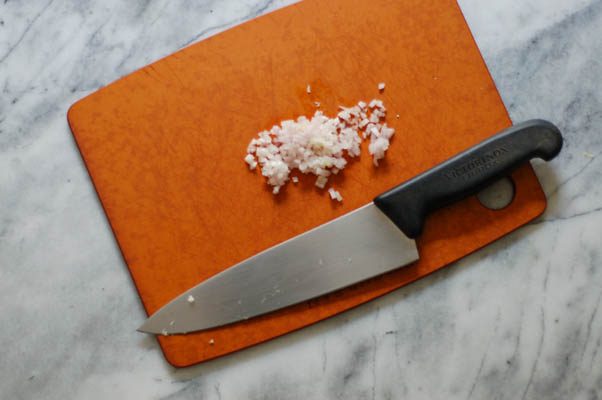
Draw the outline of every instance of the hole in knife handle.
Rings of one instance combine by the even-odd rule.
[[[477,198],[482,205],[487,208],[493,210],[501,210],[509,206],[513,202],[515,195],[515,185],[513,180],[509,177],[504,177],[485,188],[477,194]]]

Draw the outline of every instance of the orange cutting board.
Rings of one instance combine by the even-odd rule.
[[[247,257],[370,202],[374,197],[512,124],[455,0],[307,0],[264,16],[193,45],[110,84],[73,105],[68,114],[68,120],[148,315],[187,289]],[[248,321],[200,333],[158,338],[167,360],[175,366],[187,366],[243,349],[314,323],[382,295],[422,277],[486,245],[540,215],[545,207],[545,197],[530,166],[526,164],[512,175],[517,190],[512,205],[500,211],[487,210],[474,197],[432,214],[418,243],[421,260],[415,264],[333,294]],[[388,122],[397,132],[382,165],[375,169],[365,147],[362,156],[329,182],[345,196],[342,204],[330,201],[326,192],[313,186],[314,178],[302,177],[298,185],[289,184],[279,195],[273,196],[260,173],[249,171],[243,160],[248,142],[259,132],[285,119],[314,113],[317,100],[326,114],[335,115],[338,106],[374,98],[382,98],[389,111]],[[377,92],[378,82],[386,82],[385,92]],[[305,92],[309,83],[313,93]]]

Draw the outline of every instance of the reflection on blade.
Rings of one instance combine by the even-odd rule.
[[[408,238],[383,214],[372,203],[264,251],[218,274],[184,293],[160,309],[138,329],[143,332],[169,334],[184,333],[212,328],[250,318],[320,296],[392,270],[415,261],[419,258],[414,240]]]

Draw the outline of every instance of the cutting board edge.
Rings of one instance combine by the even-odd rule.
[[[118,238],[117,232],[109,216],[109,212],[106,208],[87,162],[76,134],[74,125],[75,125],[73,113],[79,103],[84,101],[88,97],[96,93],[97,91],[73,103],[67,111],[67,121],[76,145],[77,150],[88,174],[98,202],[103,211],[104,217],[107,222],[113,236],[113,240],[119,250],[120,255],[124,265],[130,278],[130,284],[134,289],[145,313],[148,318],[149,315],[144,299],[135,279],[126,257],[124,250]],[[161,347],[162,353],[163,351],[163,347]]]
[[[127,75],[107,85],[102,87],[79,100],[72,105],[67,112],[67,118],[76,143],[88,172],[91,177],[93,176],[89,168],[76,134],[75,133],[75,128],[78,124],[77,121],[80,108],[83,109],[87,108],[79,103],[88,102],[90,97],[93,97],[99,93],[104,91],[121,81],[128,79],[130,75],[134,75],[139,71],[145,68],[173,55],[171,54],[152,62],[153,63],[138,69]],[[215,355],[193,363],[179,363],[166,353],[166,347],[162,345],[161,348],[166,360],[172,365],[179,367],[183,367],[195,365],[203,362],[228,355],[233,352],[237,352],[245,348],[245,347],[222,354]],[[541,210],[538,214],[526,219],[526,220],[509,231],[493,239],[486,244],[458,258],[459,259],[487,245],[496,241],[523,226],[534,219],[538,218],[545,210],[547,203],[544,196],[544,201],[542,205]],[[308,326],[329,318],[330,317],[326,317],[303,326],[289,330],[290,331],[262,340],[247,347],[253,347],[257,344],[265,342],[277,337],[284,336],[286,333],[296,331]],[[115,237],[117,237],[115,230],[112,224],[99,192],[95,183],[94,188],[96,192]],[[477,45],[464,17],[466,25],[474,43],[478,50],[478,53],[484,65],[487,66],[481,52]],[[504,104],[488,68],[486,68],[488,76],[496,89],[496,93],[502,105]],[[344,310],[332,314],[331,316],[337,315],[352,308],[369,301],[356,304]],[[125,263],[128,264],[121,246],[117,240],[117,243]],[[447,263],[427,274],[422,275],[425,276],[429,275],[434,272],[451,264]],[[195,42],[175,52],[176,54],[199,42]],[[507,120],[511,121],[506,108],[502,106]],[[383,296],[391,292],[397,288],[395,288],[374,297],[374,298]],[[138,285],[134,285],[144,306],[144,301],[138,289]],[[127,268],[132,278],[133,283],[135,283],[131,268]],[[214,35],[205,39],[209,40],[219,35]],[[461,8],[454,0],[454,4],[458,7],[461,13]],[[541,186],[537,180],[537,186],[541,191]],[[414,282],[423,277],[421,276],[411,281]],[[243,24],[239,24],[232,28],[236,28]],[[147,309],[145,305],[145,311]],[[291,7],[295,5],[294,3]]]

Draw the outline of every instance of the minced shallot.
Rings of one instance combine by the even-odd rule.
[[[341,202],[343,199],[342,195],[336,190],[332,188],[331,187],[328,191],[329,194],[331,199],[334,200]]]
[[[318,176],[314,184],[322,189],[326,187],[329,176],[343,170],[347,164],[346,156],[355,157],[360,155],[360,145],[363,139],[371,139],[368,148],[373,158],[374,165],[378,167],[378,161],[384,157],[395,131],[385,123],[386,109],[382,101],[374,99],[368,103],[361,101],[353,107],[341,107],[336,117],[330,118],[318,110],[310,119],[302,115],[295,120],[286,120],[266,131],[262,131],[249,143],[244,160],[252,170],[259,166],[274,194],[278,194],[281,188],[289,179],[290,173],[296,169],[303,173]],[[331,187],[328,192],[333,200],[342,201],[342,195]]]

